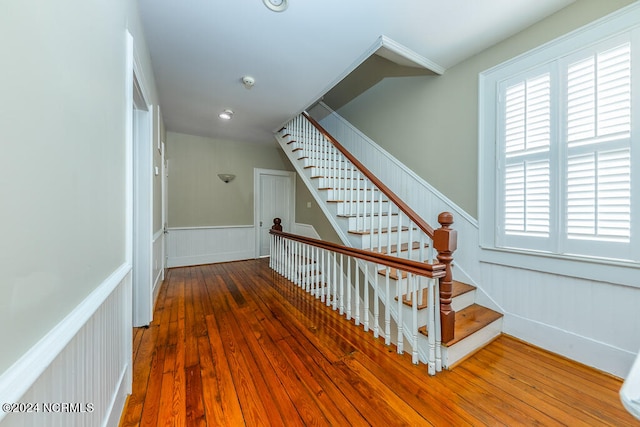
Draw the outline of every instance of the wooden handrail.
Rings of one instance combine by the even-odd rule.
[[[334,243],[298,235],[292,234],[277,230],[272,227],[270,234],[307,244],[323,249],[371,262],[394,268],[410,273],[430,278],[440,278],[445,276],[446,272],[446,265],[440,263],[434,264],[430,264],[407,259],[394,257],[375,252],[348,247]]]
[[[314,119],[305,111],[301,114],[320,132],[359,170],[392,202],[403,212],[408,216],[411,221],[415,224],[432,239],[434,235],[434,229],[383,183],[369,170],[347,150],[327,131]]]

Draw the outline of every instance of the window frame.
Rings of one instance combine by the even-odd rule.
[[[588,25],[483,72],[479,76],[479,222],[481,261],[505,265],[526,266],[538,270],[547,270],[549,265],[556,265],[550,270],[572,270],[576,276],[592,278],[592,269],[584,268],[585,263],[594,265],[603,264],[637,268],[640,260],[640,239],[638,228],[640,224],[640,163],[639,159],[640,145],[640,78],[640,4],[634,3]],[[500,228],[502,224],[500,217],[502,210],[499,174],[501,166],[499,152],[501,115],[498,91],[499,85],[517,76],[530,75],[537,69],[549,67],[559,74],[561,67],[566,67],[568,59],[590,48],[594,49],[597,45],[623,37],[627,34],[632,46],[632,94],[631,119],[636,128],[631,130],[631,209],[632,213],[630,243],[624,253],[610,258],[601,252],[572,254],[566,244],[553,237],[559,235],[557,228],[566,220],[565,204],[560,195],[552,196],[550,203],[561,221],[552,221],[550,225],[551,248],[544,245],[531,244],[525,249],[509,247]],[[567,142],[560,135],[566,128],[566,113],[556,102],[552,102],[553,114],[560,114],[559,124],[552,131],[550,151],[567,150],[562,145]],[[550,154],[552,173],[566,174],[566,168],[558,154]],[[552,97],[557,96],[566,82],[566,78],[561,82],[552,81]],[[561,189],[560,193],[566,193],[566,189]],[[563,264],[549,260],[563,261]]]

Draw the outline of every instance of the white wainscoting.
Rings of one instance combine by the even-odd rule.
[[[485,290],[500,306],[505,314],[504,323],[504,332],[536,345],[623,378],[627,376],[640,346],[640,317],[637,312],[640,301],[640,289],[632,287],[494,264],[482,263],[482,283]]]
[[[255,229],[253,225],[240,226],[200,227],[186,228],[169,228],[167,237],[168,267],[175,267],[195,265],[251,259],[255,258]]]
[[[423,218],[435,227],[438,214],[443,211],[453,212],[455,221],[453,227],[458,231],[458,248],[454,254],[454,278],[478,286],[476,302],[505,313],[503,331],[533,344],[623,378],[627,376],[640,346],[640,317],[637,313],[640,299],[640,288],[624,281],[616,280],[622,267],[601,264],[597,274],[573,277],[569,268],[557,269],[558,260],[547,260],[537,257],[530,257],[530,265],[505,266],[497,262],[482,262],[477,221],[414,173],[406,169],[402,163],[324,104],[319,104],[311,114],[320,118],[320,124],[391,189],[404,200]],[[623,276],[628,277],[625,269]]]
[[[123,265],[90,294],[81,304],[0,377],[0,398],[1,402],[40,403],[39,413],[10,413],[0,412],[0,423],[2,427],[15,426],[25,427],[54,425],[88,427],[94,426],[117,425],[131,387],[132,307],[131,265]],[[85,409],[85,413],[46,413],[42,403],[68,403],[79,404],[76,409]]]
[[[314,225],[298,223],[294,223],[293,229],[292,233],[307,237],[318,239],[322,239],[321,238],[313,226]]]

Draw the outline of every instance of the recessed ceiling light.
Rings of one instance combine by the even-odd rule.
[[[288,5],[288,0],[263,0],[263,2],[267,8],[268,8],[273,11],[277,12],[281,12],[287,9]]]
[[[229,120],[231,119],[233,115],[233,111],[229,109],[225,109],[224,111],[219,114],[219,118],[223,119],[224,120]]]

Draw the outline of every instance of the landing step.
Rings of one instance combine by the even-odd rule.
[[[464,294],[473,291],[477,287],[456,281],[454,280],[452,290],[452,298],[455,298]],[[421,310],[427,308],[427,300],[428,294],[425,289],[422,293],[422,297],[420,303],[419,301],[418,310]],[[413,301],[406,293],[403,297],[403,304],[412,307],[413,305]],[[383,270],[378,271],[381,275],[385,275]],[[406,273],[403,272],[403,278],[406,278]],[[390,273],[390,278],[398,278],[394,277]],[[398,297],[395,297],[396,302],[397,301]]]
[[[486,326],[503,317],[501,313],[495,311],[477,304],[473,304],[468,307],[455,313],[455,326],[454,339],[442,345],[449,347],[472,335]],[[418,329],[423,335],[428,336],[426,325]]]

